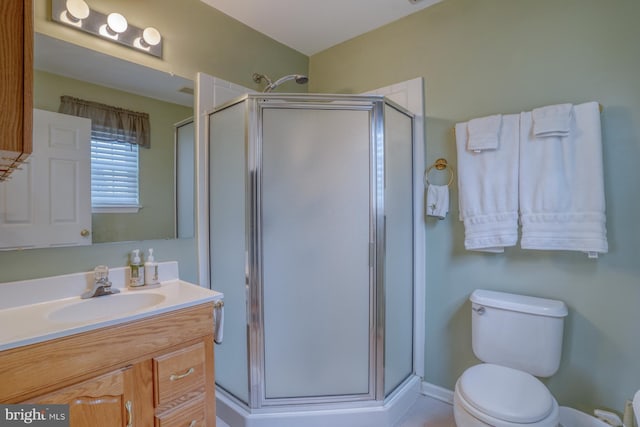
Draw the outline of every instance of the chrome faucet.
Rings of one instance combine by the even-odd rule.
[[[100,265],[94,268],[94,281],[92,289],[85,291],[81,296],[82,299],[86,299],[96,297],[107,295],[116,294],[120,292],[118,289],[112,289],[112,284],[109,280],[108,275],[108,266]]]

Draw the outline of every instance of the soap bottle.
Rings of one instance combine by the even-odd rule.
[[[144,285],[144,266],[141,261],[139,249],[134,249],[132,253],[130,265],[131,273],[129,287],[136,287]]]
[[[155,261],[152,247],[147,251],[149,251],[146,262],[144,264],[144,281],[145,285],[154,285],[159,283],[158,274],[158,265]]]

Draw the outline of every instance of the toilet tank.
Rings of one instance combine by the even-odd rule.
[[[472,305],[472,342],[474,354],[482,361],[525,371],[537,377],[549,377],[557,371],[561,359],[564,317],[569,313],[563,301],[485,290],[475,290],[470,297]]]

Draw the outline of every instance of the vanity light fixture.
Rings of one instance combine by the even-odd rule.
[[[162,58],[162,37],[159,31],[153,27],[147,27],[143,29],[130,25],[122,14],[116,13],[105,14],[91,9],[85,0],[52,0],[52,20],[59,23],[132,48],[157,57]]]

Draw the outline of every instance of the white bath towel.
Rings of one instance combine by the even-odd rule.
[[[493,115],[485,117],[473,119],[468,122],[467,131],[468,134],[467,149],[471,151],[478,152],[484,150],[494,150],[498,149],[502,119],[502,115]]]
[[[539,138],[559,136],[569,136],[573,108],[573,104],[558,104],[534,109],[532,112],[533,126],[533,132],[535,136]]]
[[[434,185],[430,184],[427,186],[426,209],[427,216],[432,216],[444,220],[449,210],[449,189],[448,185]]]
[[[499,149],[476,152],[466,150],[467,123],[457,123],[456,128],[456,143],[458,159],[458,178],[460,217],[465,226],[465,249],[492,252],[504,252],[504,248],[516,244],[518,236],[518,201],[519,115],[503,115],[501,122]]]
[[[527,249],[584,251],[591,255],[608,252],[605,209],[600,113],[597,102],[574,105],[569,136],[537,138],[534,134],[531,112],[521,113],[520,159],[520,206],[522,230],[521,247]]]

